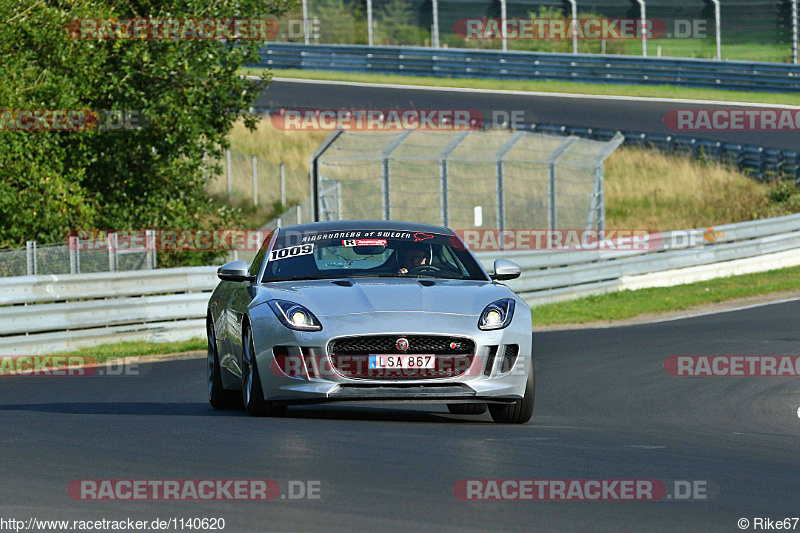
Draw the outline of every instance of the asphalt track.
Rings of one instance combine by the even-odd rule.
[[[467,109],[480,111],[486,120],[494,111],[521,112],[524,123],[563,124],[599,128],[669,134],[767,146],[796,151],[800,150],[800,131],[753,131],[675,132],[668,129],[664,123],[664,116],[670,109],[743,109],[733,105],[667,101],[610,99],[588,95],[584,96],[521,94],[482,92],[457,92],[439,89],[386,87],[358,84],[335,84],[308,81],[280,79],[272,82],[259,97],[256,105],[261,108],[342,109]]]
[[[680,378],[668,376],[662,366],[669,355],[800,355],[797,321],[800,300],[755,308],[666,322],[605,329],[536,333],[534,340],[538,374],[537,404],[533,420],[525,426],[497,425],[487,416],[449,416],[443,407],[338,404],[292,408],[286,418],[250,418],[242,412],[214,412],[205,399],[205,360],[197,359],[142,366],[137,377],[0,377],[0,518],[117,519],[224,517],[227,531],[621,531],[737,531],[738,518],[800,516],[800,381],[796,378]],[[462,502],[454,497],[453,486],[459,479],[703,479],[712,489],[712,497],[704,501],[610,502]],[[318,480],[322,494],[319,500],[255,502],[121,502],[74,501],[67,496],[66,485],[74,479],[275,479],[284,490],[289,480]]]

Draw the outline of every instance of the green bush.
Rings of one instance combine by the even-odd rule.
[[[229,227],[237,222],[237,211],[213,202],[203,190],[202,154],[218,159],[228,145],[227,135],[234,122],[241,118],[252,128],[256,118],[247,112],[266,82],[239,77],[237,71],[243,64],[257,61],[257,41],[238,43],[215,40],[79,40],[71,37],[67,26],[76,19],[122,18],[208,18],[278,16],[291,6],[286,1],[222,0],[213,3],[197,0],[133,1],[129,0],[0,0],[0,62],[4,67],[4,83],[0,84],[0,110],[126,110],[147,118],[139,129],[129,131],[101,130],[52,132],[0,131],[0,247],[19,247],[27,240],[58,242],[72,229],[199,228]],[[174,261],[204,262],[210,255],[205,254]]]

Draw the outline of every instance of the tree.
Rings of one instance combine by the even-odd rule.
[[[129,113],[140,126],[132,130],[90,128],[86,131],[0,131],[0,246],[21,246],[26,239],[47,242],[61,241],[71,229],[204,228],[227,226],[236,222],[236,211],[211,201],[203,190],[203,153],[217,159],[228,145],[226,137],[234,122],[241,117],[251,129],[258,118],[247,111],[268,81],[239,77],[238,70],[243,64],[258,62],[258,42],[222,40],[75,39],[70,33],[81,19],[112,19],[263,18],[279,16],[292,6],[290,1],[222,0],[213,3],[197,0],[0,0],[0,15],[6,23],[0,28],[0,64],[4,64],[4,78],[0,86],[0,110],[114,110]]]

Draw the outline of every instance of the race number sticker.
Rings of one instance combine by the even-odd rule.
[[[270,261],[272,261],[304,255],[312,254],[314,249],[314,243],[309,243],[280,249],[272,250],[270,257]]]
[[[387,246],[387,240],[383,239],[350,239],[348,240],[343,240],[342,245],[347,247],[366,246]]]

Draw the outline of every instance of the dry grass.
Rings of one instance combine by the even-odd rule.
[[[621,147],[610,156],[605,165],[605,187],[607,228],[639,228],[664,231],[671,229],[696,228],[761,218],[769,205],[768,194],[775,186],[759,182],[737,171],[715,163],[700,162],[686,157],[667,156],[655,151]]]
[[[235,125],[229,137],[232,149],[250,155],[254,155],[262,159],[278,163],[282,162],[288,167],[308,171],[310,165],[309,158],[312,153],[331,132],[325,131],[287,131],[279,130],[273,127],[268,116],[260,122],[257,130],[252,133],[240,122]]]
[[[758,181],[735,170],[715,163],[692,160],[686,157],[666,156],[656,151],[621,147],[609,157],[605,165],[606,227],[611,228],[633,228],[657,231],[704,227],[790,213],[790,207],[771,202],[769,196],[776,186]],[[268,118],[261,122],[258,129],[251,133],[239,122],[230,135],[232,150],[275,163],[285,162],[287,169],[287,204],[292,205],[308,196],[308,172],[310,155],[328,135],[327,131],[284,131],[274,128]],[[252,204],[252,172],[249,157],[233,158],[233,199],[240,205]],[[279,197],[279,181],[276,176],[278,166],[265,163],[259,166],[259,200],[262,205],[272,205]],[[209,184],[209,191],[222,200],[225,196],[225,179],[224,174]],[[519,197],[526,205],[535,199]],[[348,172],[357,173],[366,169],[350,168]],[[360,191],[358,195],[366,200],[367,191]],[[414,204],[418,215],[418,201]]]

